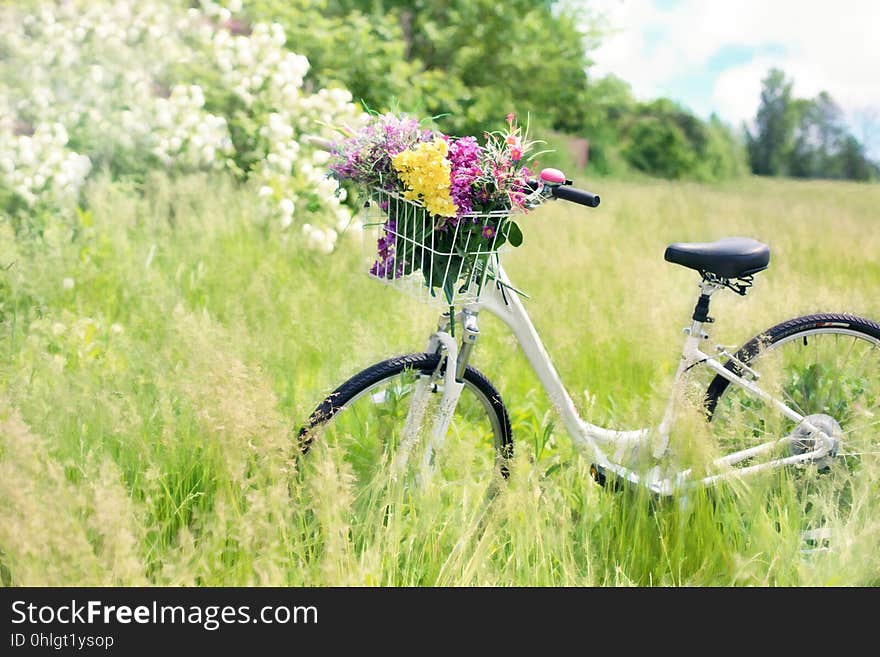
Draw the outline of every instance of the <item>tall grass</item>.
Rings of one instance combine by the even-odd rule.
[[[359,241],[349,240],[331,257],[309,253],[254,214],[255,195],[220,178],[191,177],[173,182],[157,175],[138,188],[107,181],[93,183],[76,227],[51,229],[40,243],[15,241],[8,226],[0,225],[0,571],[4,584],[581,585],[877,584],[880,580],[880,468],[870,469],[859,484],[856,510],[842,522],[828,551],[805,553],[801,532],[821,498],[800,473],[784,472],[693,493],[687,499],[655,500],[639,490],[615,493],[592,484],[585,460],[574,452],[511,337],[490,316],[481,320],[482,335],[474,360],[502,392],[513,416],[517,455],[511,479],[494,498],[437,480],[416,493],[389,481],[364,504],[343,453],[319,444],[306,461],[295,457],[294,431],[324,394],[352,373],[388,355],[422,349],[437,311],[411,303],[365,277]],[[880,318],[880,187],[840,183],[802,183],[749,179],[724,185],[602,182],[603,205],[596,212],[555,203],[524,220],[525,246],[507,253],[506,265],[515,283],[530,294],[529,311],[584,417],[611,426],[645,425],[655,419],[679,355],[681,335],[697,293],[695,273],[662,262],[666,243],[742,234],[764,239],[773,247],[773,260],[748,297],[716,296],[714,342],[735,345],[783,318],[810,311],[842,310]],[[705,448],[705,429],[685,418],[674,434],[694,454]]]

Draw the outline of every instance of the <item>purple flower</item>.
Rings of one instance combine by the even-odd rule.
[[[370,274],[378,278],[387,279],[399,278],[403,275],[404,265],[403,261],[399,262],[395,268],[396,255],[395,248],[396,238],[395,234],[396,228],[396,222],[390,218],[383,229],[383,235],[377,239],[378,258],[374,262],[370,269]]]
[[[385,114],[374,117],[370,123],[357,130],[349,137],[339,142],[333,150],[333,158],[329,166],[332,175],[339,180],[350,180],[363,186],[378,186],[390,190],[397,189],[397,174],[391,162],[393,156],[420,142],[433,139],[432,131],[420,128],[417,119],[406,117],[398,117],[392,114]]]
[[[496,228],[490,225],[485,225],[482,230],[482,234],[483,238],[487,239],[491,239],[495,236],[496,232]]]
[[[482,173],[479,163],[480,153],[480,148],[475,138],[471,137],[465,137],[453,141],[450,145],[448,155],[451,166],[450,192],[459,216],[473,212],[473,192],[472,187],[474,182]]]

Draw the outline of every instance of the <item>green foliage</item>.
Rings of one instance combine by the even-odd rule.
[[[704,151],[698,165],[697,177],[702,180],[722,180],[741,177],[748,173],[748,166],[747,153],[740,137],[733,132],[730,127],[719,118],[714,113],[706,124],[707,138]]]
[[[325,0],[254,0],[245,3],[244,10],[254,20],[271,20],[282,24],[287,35],[287,47],[308,57],[311,67],[310,75],[316,86],[342,86],[348,89],[356,101],[363,101],[376,110],[387,108],[387,104],[395,101],[407,107],[416,103],[425,81],[418,62],[408,61],[405,39],[398,14],[393,12],[388,15],[374,13],[373,3],[350,3]]]
[[[623,118],[625,140],[624,155],[631,166],[648,174],[672,179],[691,178],[702,180],[718,180],[740,176],[745,172],[745,161],[741,146],[731,131],[718,117],[713,115],[708,122],[704,122],[677,104],[666,98],[637,106],[634,119]]]
[[[864,145],[851,135],[845,135],[838,147],[837,161],[839,177],[843,179],[864,181],[880,179],[880,165],[871,161],[867,156]]]
[[[681,178],[695,168],[695,160],[686,135],[678,125],[669,121],[663,121],[660,117],[648,115],[637,119],[628,130],[628,142],[625,152],[628,162],[637,169],[650,174],[673,179]]]
[[[297,0],[290,2],[256,0],[245,7],[255,19],[279,21],[287,30],[289,47],[308,55],[316,81],[321,85],[340,83],[371,107],[380,111],[394,107],[433,116],[443,115],[438,121],[439,128],[454,134],[479,134],[511,111],[536,116],[545,127],[577,132],[585,118],[581,103],[586,82],[584,40],[573,13],[563,10],[553,11],[552,4],[517,0],[501,5],[491,0],[454,0],[424,3],[355,1]]]
[[[632,94],[629,84],[615,76],[609,75],[589,82],[582,101],[585,118],[583,128],[577,133],[590,140],[590,168],[604,174],[624,172],[627,166],[621,151],[622,133],[621,126],[635,111],[638,105]]]

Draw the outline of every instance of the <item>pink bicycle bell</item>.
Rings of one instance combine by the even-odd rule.
[[[544,168],[540,174],[540,178],[544,183],[555,184],[563,184],[567,181],[564,173],[558,169],[552,168]]]

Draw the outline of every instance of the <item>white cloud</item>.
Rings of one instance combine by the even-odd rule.
[[[779,66],[795,79],[795,94],[809,97],[825,89],[848,111],[867,106],[880,106],[880,3],[876,0],[838,0],[832,3],[809,0],[683,0],[665,11],[651,0],[593,0],[592,6],[604,11],[611,25],[619,31],[607,37],[601,47],[592,54],[597,74],[614,73],[631,83],[637,96],[645,98],[661,94],[665,83],[682,76],[704,74],[711,57],[727,45],[758,49],[758,54],[752,61],[717,72],[711,102],[712,108],[728,121],[737,123],[754,115],[757,106],[760,81],[771,66]],[[650,50],[651,34],[663,33],[665,37]],[[765,48],[782,46],[769,55]]]
[[[759,57],[747,64],[727,69],[719,74],[715,81],[712,97],[712,103],[719,115],[732,124],[738,126],[744,121],[748,122],[753,118],[757,110],[761,87],[761,81],[771,67],[777,63],[765,57]]]

